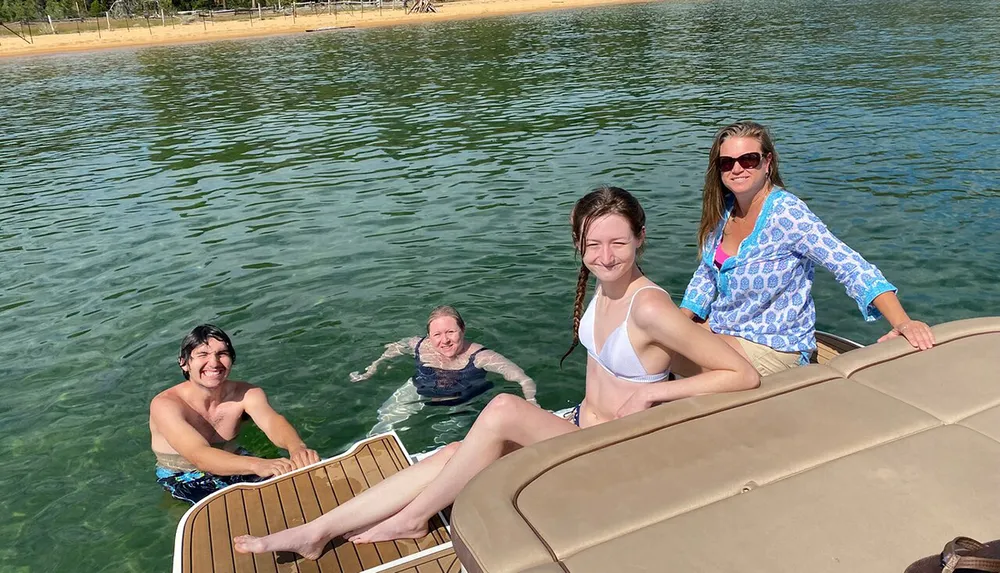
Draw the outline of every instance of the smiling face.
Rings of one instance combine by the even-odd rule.
[[[612,282],[631,275],[632,268],[635,264],[638,252],[644,240],[644,228],[640,232],[640,236],[636,238],[627,219],[620,214],[609,214],[592,220],[587,229],[582,251],[584,264],[597,279],[603,282]]]
[[[428,337],[437,352],[448,359],[453,358],[463,350],[465,345],[464,332],[454,317],[448,316],[441,316],[430,321],[428,325]]]
[[[182,359],[180,363],[181,368],[188,376],[190,380],[201,386],[212,388],[218,387],[227,379],[232,367],[233,359],[228,347],[223,341],[215,338],[209,338],[206,342],[195,347],[186,361]]]
[[[763,153],[760,141],[752,137],[730,137],[722,142],[718,152],[721,158],[738,158],[746,154],[757,153],[761,155],[760,164],[755,168],[746,168],[737,161],[733,162],[733,169],[719,173],[723,184],[729,191],[738,196],[752,196],[763,189],[768,183],[768,174],[772,159],[771,155]]]

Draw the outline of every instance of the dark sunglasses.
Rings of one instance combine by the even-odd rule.
[[[755,169],[760,166],[762,159],[762,154],[757,152],[747,153],[735,158],[724,156],[720,156],[717,161],[719,169],[723,172],[728,172],[732,170],[737,162],[738,162],[743,169]]]

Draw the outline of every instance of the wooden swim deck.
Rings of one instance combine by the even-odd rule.
[[[386,478],[410,465],[410,458],[394,432],[358,443],[348,453],[257,484],[237,484],[211,495],[192,507],[184,516],[178,526],[174,558],[174,573],[356,573],[369,572],[414,573],[450,573],[460,571],[461,567],[452,549],[446,522],[440,514],[431,521],[429,534],[420,540],[404,540],[355,545],[339,537],[330,543],[319,560],[311,561],[292,553],[239,554],[233,551],[232,538],[244,534],[261,536],[274,533],[315,519]]]

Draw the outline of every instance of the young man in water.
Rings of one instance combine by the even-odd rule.
[[[157,459],[156,480],[175,498],[194,503],[217,490],[237,482],[251,482],[282,474],[318,461],[319,457],[315,451],[308,448],[288,421],[271,407],[262,389],[246,382],[230,381],[228,377],[236,357],[230,337],[218,327],[206,324],[194,328],[182,341],[178,361],[186,380],[158,394],[150,404],[151,447]],[[273,443],[288,452],[288,458],[268,459],[255,457],[235,443],[242,421],[248,415]]]

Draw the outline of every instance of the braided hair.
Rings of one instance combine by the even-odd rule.
[[[645,225],[645,214],[637,199],[624,189],[616,187],[603,186],[592,191],[576,202],[571,213],[571,221],[573,241],[579,255],[583,257],[586,247],[586,236],[593,221],[608,215],[617,214],[626,219],[634,236],[640,236]],[[573,315],[573,339],[569,349],[560,360],[560,366],[579,344],[579,328],[584,309],[584,303],[590,272],[585,263],[581,263],[577,284]]]

